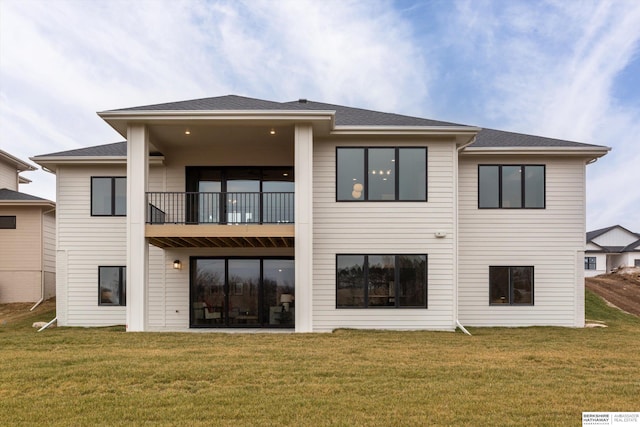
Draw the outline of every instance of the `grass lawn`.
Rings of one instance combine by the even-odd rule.
[[[252,334],[125,333],[122,327],[93,329],[59,328],[36,333],[30,324],[36,320],[50,320],[55,313],[45,310],[30,318],[0,326],[0,425],[239,425],[379,425],[384,426],[437,425],[507,426],[581,425],[581,411],[640,411],[640,319],[607,307],[595,294],[587,293],[587,319],[604,320],[610,327],[601,329],[533,328],[470,328],[472,338],[461,333],[427,332],[389,332],[341,330],[331,334]]]

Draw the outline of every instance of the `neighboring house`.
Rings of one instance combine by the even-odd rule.
[[[57,314],[59,325],[80,326],[127,324],[127,331],[165,331],[204,327],[222,328],[293,327],[299,332],[355,328],[454,330],[457,324],[477,326],[584,326],[585,165],[607,153],[607,147],[499,131],[303,100],[281,103],[235,96],[225,96],[100,112],[100,116],[127,140],[123,142],[43,155],[31,159],[58,176]]]
[[[0,149],[0,303],[27,302],[35,302],[55,296],[55,203],[51,201],[17,191],[19,184],[27,184],[31,181],[19,175],[22,171],[34,171],[34,167]]]
[[[586,233],[585,270],[585,276],[589,277],[609,273],[618,268],[635,266],[640,268],[640,234],[632,232],[625,228],[619,225],[616,225],[593,231]]]

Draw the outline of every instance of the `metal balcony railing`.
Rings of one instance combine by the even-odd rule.
[[[270,192],[266,193],[254,192],[146,192],[146,200],[148,208],[146,220],[148,224],[289,224],[294,223],[294,192]]]

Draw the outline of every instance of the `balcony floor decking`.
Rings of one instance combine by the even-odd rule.
[[[258,247],[256,248],[294,247],[295,228],[293,224],[268,224],[264,225],[254,224],[230,224],[226,225],[210,224],[147,224],[145,234],[151,244],[160,248],[169,248],[192,247],[196,248],[211,247],[237,248]]]

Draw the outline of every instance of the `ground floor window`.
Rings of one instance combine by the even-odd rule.
[[[534,277],[534,267],[530,266],[489,266],[490,305],[533,305]]]
[[[99,278],[99,305],[120,306],[126,306],[126,267],[122,266],[100,266],[98,274]]]
[[[635,259],[634,262],[634,266],[636,267],[640,267],[640,259]]]
[[[596,270],[596,257],[585,257],[585,270]]]
[[[345,255],[336,256],[336,308],[363,308],[404,307],[427,308],[427,255]]]
[[[293,327],[295,316],[295,277],[294,260],[290,258],[216,258],[194,257],[191,261],[191,326],[199,327]]]

